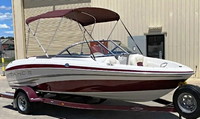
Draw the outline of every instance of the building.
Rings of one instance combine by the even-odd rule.
[[[27,48],[26,43],[28,42],[27,38],[28,34],[27,27],[24,22],[26,18],[37,15],[38,14],[57,9],[61,9],[82,7],[86,7],[90,6],[95,7],[101,7],[105,8],[110,9],[119,13],[123,22],[126,24],[133,36],[139,43],[144,49],[144,54],[149,56],[153,56],[167,59],[182,63],[192,68],[196,72],[194,76],[200,78],[200,40],[200,0],[13,0],[14,25],[15,31],[15,38],[16,58],[25,58],[23,57],[39,54],[41,53],[37,45],[29,39],[32,45]],[[121,35],[123,29],[119,29],[115,34],[114,38],[115,37],[121,38],[124,43],[127,44],[130,42],[130,38],[126,35]],[[104,34],[104,27],[100,27],[102,28],[97,28],[97,32],[93,34],[96,38],[100,37],[99,34]],[[41,24],[50,28],[55,24],[57,24],[57,21],[49,21],[46,23],[41,23]],[[67,27],[70,29],[67,31],[78,31],[72,25]],[[61,47],[64,41],[59,43],[55,42],[57,48]],[[68,39],[73,41],[73,38],[66,36]],[[82,37],[77,33],[77,39]],[[49,40],[50,35],[45,37]],[[26,51],[29,48],[30,52],[26,52]],[[37,30],[43,31],[43,28]],[[63,36],[58,38],[62,40]],[[42,43],[46,43],[45,39]],[[60,37],[61,35],[65,32],[61,32]],[[42,37],[46,34],[41,34]]]
[[[6,51],[7,50],[14,50],[14,41],[10,39],[1,39],[2,49],[2,50]]]
[[[7,58],[14,58],[15,57],[14,48],[14,40],[10,39],[0,39],[1,40],[0,43],[1,41],[0,46],[1,44],[0,49],[0,55],[2,58],[2,53],[4,53],[4,57]]]

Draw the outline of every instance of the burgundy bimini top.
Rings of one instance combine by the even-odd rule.
[[[116,12],[106,9],[102,8],[90,7],[82,7],[84,8],[68,9],[60,10],[56,10],[45,13],[26,19],[26,23],[28,24],[36,20],[41,19],[48,18],[65,17],[69,19],[73,20],[79,23],[83,26],[92,25],[90,24],[105,22],[113,21],[117,21],[121,18],[120,17]]]

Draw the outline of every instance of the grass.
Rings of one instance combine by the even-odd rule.
[[[4,65],[7,66],[11,61],[15,60],[15,58],[5,58],[4,61]],[[0,63],[0,67],[2,67],[2,57],[0,60],[1,60]]]

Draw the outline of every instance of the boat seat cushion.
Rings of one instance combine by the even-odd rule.
[[[102,61],[108,65],[120,64],[120,62],[114,57],[108,57],[104,59],[106,60]]]
[[[128,61],[128,65],[141,66],[145,66],[144,57],[143,55],[137,54],[132,54],[134,55],[129,55]]]

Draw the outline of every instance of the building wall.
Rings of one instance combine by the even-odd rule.
[[[24,22],[23,1],[21,0],[12,0],[12,4],[13,16],[13,20],[14,32],[15,48],[15,58],[17,59],[24,58],[25,56],[25,37]]]
[[[148,33],[149,27],[162,27],[162,32],[166,32],[167,34],[165,38],[165,54],[167,59],[179,62],[186,65],[190,67],[196,71],[195,77],[200,77],[200,40],[200,1],[198,0],[92,0],[91,6],[102,7],[110,9],[119,13],[123,22],[125,23],[132,34],[136,36],[141,35]],[[115,34],[115,38],[123,39],[124,43],[127,43],[127,35],[121,35],[123,32],[121,27]],[[100,27],[98,32],[100,33],[95,37],[100,37],[99,34],[104,33],[104,27]]]

